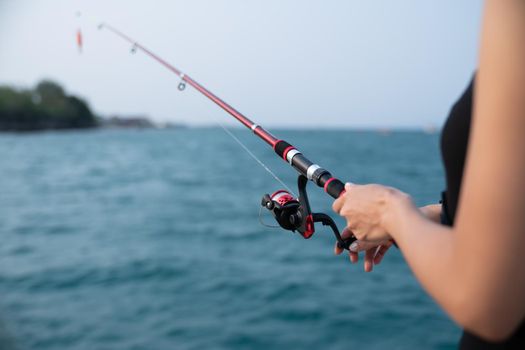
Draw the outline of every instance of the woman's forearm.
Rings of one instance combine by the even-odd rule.
[[[513,316],[516,312],[507,309],[512,306],[511,297],[513,293],[501,293],[513,283],[506,276],[499,285],[488,272],[497,262],[492,263],[491,256],[480,256],[476,242],[465,245],[464,232],[460,232],[461,228],[453,228],[434,223],[425,217],[412,203],[411,199],[403,193],[394,193],[391,197],[387,216],[384,224],[397,243],[411,269],[427,292],[431,295],[458,324],[490,340],[504,340],[519,323],[520,319]],[[479,236],[485,236],[482,231]],[[478,260],[476,264],[471,263]]]
[[[491,256],[481,256],[477,250],[477,242],[465,245],[463,228],[453,228],[435,223],[424,217],[420,211],[416,209],[409,197],[400,193],[392,196],[387,222],[388,231],[395,240],[412,270],[424,288],[448,314],[459,325],[489,340],[496,341],[505,339],[518,324],[510,312],[505,312],[509,304],[507,293],[500,294],[500,289],[505,288],[503,284],[498,285],[487,271],[493,267]],[[480,236],[485,236],[483,232],[479,232]]]
[[[452,229],[432,221],[416,208],[409,197],[400,193],[393,193],[389,200],[388,216],[385,220],[385,225],[396,242],[415,275],[427,291],[460,324],[462,317],[456,316],[461,308],[461,302],[462,291],[457,289],[463,285],[457,282],[462,278],[456,275],[454,251],[454,238]]]

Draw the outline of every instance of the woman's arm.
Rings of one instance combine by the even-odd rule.
[[[489,0],[486,6],[480,58],[480,66],[476,84],[472,137],[469,147],[465,176],[456,223],[458,232],[457,248],[459,254],[466,253],[470,256],[462,265],[464,274],[472,278],[469,293],[484,304],[476,307],[477,314],[472,313],[463,321],[471,328],[495,338],[503,338],[511,333],[525,317],[525,268],[523,254],[525,247],[525,0]]]
[[[453,319],[464,327],[486,339],[495,341],[505,339],[516,329],[525,316],[525,61],[525,0],[487,0],[483,27],[479,69],[476,81],[474,115],[461,195],[454,228],[438,225],[425,218],[412,203],[409,197],[396,190],[376,185],[348,186],[346,195],[334,204],[334,209],[346,217],[352,230],[360,240],[379,240],[389,236],[387,232],[395,239],[410,266],[421,283]]]
[[[483,27],[479,70],[476,83],[474,113],[471,136],[455,228],[451,230],[429,223],[416,213],[407,212],[406,219],[398,224],[393,235],[414,271],[425,287],[461,325],[491,340],[500,340],[510,335],[525,317],[525,67],[525,0],[489,0],[486,4],[486,10]],[[428,249],[433,246],[439,249]]]

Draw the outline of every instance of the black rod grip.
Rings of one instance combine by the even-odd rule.
[[[335,199],[339,198],[342,193],[344,192],[345,184],[339,180],[334,178],[335,179],[329,180],[330,182],[326,185],[325,190],[329,195]]]

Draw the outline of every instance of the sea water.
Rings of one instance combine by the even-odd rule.
[[[171,130],[127,130],[0,135],[0,349],[355,349],[454,349],[461,332],[420,287],[397,249],[392,249],[372,273],[364,273],[362,263],[351,265],[346,256],[333,256],[334,237],[325,227],[319,226],[313,238],[306,240],[293,233],[259,224],[260,197],[282,187],[221,129],[179,129]],[[410,193],[419,205],[438,202],[444,181],[437,136],[420,132],[330,131],[271,130],[343,180],[358,183],[383,183]],[[236,129],[232,132],[291,187],[296,187],[296,173],[248,130]],[[312,210],[331,214],[331,199],[318,188],[309,184]],[[267,224],[275,224],[266,210],[260,219]]]

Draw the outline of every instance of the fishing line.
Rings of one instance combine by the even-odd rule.
[[[290,189],[290,187],[285,184],[283,180],[282,180],[263,162],[239,139],[229,130],[222,124],[218,122],[216,123],[234,140],[264,169],[277,181],[282,185],[291,193],[295,196],[296,196],[294,192]]]

